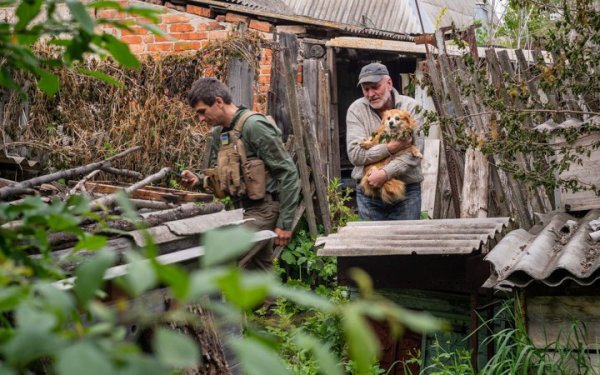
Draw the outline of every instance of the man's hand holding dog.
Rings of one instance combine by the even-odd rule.
[[[390,140],[387,144],[387,149],[391,156],[392,155],[400,151],[409,147],[413,144],[413,140],[412,137],[408,139],[394,139]]]
[[[387,174],[385,170],[383,169],[376,169],[378,170],[373,170],[369,173],[368,177],[368,181],[369,185],[375,188],[378,188],[382,186],[389,179]]]

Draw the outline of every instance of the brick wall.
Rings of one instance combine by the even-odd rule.
[[[229,12],[224,15],[215,15],[214,11],[207,7],[193,5],[179,6],[168,3],[160,6],[161,0],[151,0],[145,2],[133,1],[122,1],[123,6],[129,5],[151,7],[164,11],[159,16],[160,22],[154,26],[166,33],[164,37],[154,35],[143,27],[135,26],[129,31],[107,26],[102,27],[104,31],[112,34],[129,45],[132,52],[141,58],[148,56],[158,57],[170,54],[190,54],[195,53],[210,43],[227,38],[232,31],[237,29],[239,23],[244,22],[250,30],[257,32],[265,41],[273,41],[273,25],[267,22],[257,20],[245,15]],[[266,111],[266,96],[270,86],[272,67],[272,50],[267,48],[262,48],[260,52],[259,69],[256,80],[254,109],[260,111]],[[115,10],[104,9],[97,12],[96,17],[135,21],[143,24],[149,21],[142,17],[126,18]]]

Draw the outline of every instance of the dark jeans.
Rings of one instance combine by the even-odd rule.
[[[406,185],[406,199],[392,204],[387,204],[377,198],[366,197],[362,192],[359,185],[357,185],[357,203],[359,216],[361,220],[375,221],[398,220],[416,220],[420,219],[421,201],[421,184],[417,183]]]

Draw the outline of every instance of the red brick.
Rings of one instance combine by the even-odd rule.
[[[105,18],[114,19],[118,17],[120,13],[117,11],[113,9],[101,9],[96,13],[96,17],[99,18]]]
[[[148,43],[157,42],[165,42],[172,41],[175,39],[170,35],[167,34],[163,36],[155,35],[151,35],[149,39],[144,41]]]
[[[206,32],[198,32],[194,33],[183,33],[171,34],[170,36],[179,40],[200,40],[207,39],[208,37],[208,33]]]
[[[170,24],[173,23],[184,23],[189,22],[189,20],[187,16],[179,14],[168,14],[162,17],[162,23]]]
[[[217,16],[216,16],[215,20],[218,22],[225,22],[226,18],[224,15],[219,15]]]
[[[215,21],[211,21],[213,22],[208,22],[202,23],[197,26],[197,29],[203,31],[221,30],[225,30],[225,26],[222,25]]]
[[[173,9],[178,11],[185,12],[186,10],[185,6],[181,5],[176,5],[172,3],[169,2],[165,2],[165,7],[170,8],[168,9]]]
[[[270,49],[262,49],[261,51],[264,56],[272,57],[272,50]]]
[[[130,51],[135,54],[139,54],[145,51],[145,45],[141,44],[130,44],[129,47]]]
[[[189,32],[194,31],[194,27],[192,25],[185,23],[181,23],[183,24],[171,24],[169,28],[169,32],[172,33],[185,32]]]
[[[271,73],[271,67],[269,66],[261,66],[259,72],[260,75],[270,75]]]
[[[240,23],[242,22],[248,24],[249,20],[250,19],[246,16],[241,15],[236,13],[228,12],[225,17],[225,21],[227,22],[234,23]]]
[[[269,23],[256,20],[252,19],[254,20],[250,20],[249,27],[251,29],[252,29],[268,33],[272,32],[273,28],[272,24]]]
[[[161,6],[163,5],[163,1],[161,0],[145,0],[145,2],[146,2],[157,5],[161,5]]]
[[[201,49],[201,43],[196,41],[192,42],[179,42],[175,44],[175,51],[195,50],[197,50]]]
[[[258,82],[259,84],[263,83],[264,84],[268,84],[270,81],[270,75],[262,75],[258,77]]]
[[[149,51],[172,51],[174,48],[174,43],[159,43],[157,44],[148,44],[147,49]]]
[[[133,35],[126,35],[121,38],[121,42],[122,41],[129,44],[138,44],[143,42],[142,38],[141,36]]]
[[[220,30],[216,31],[210,31],[208,36],[209,40],[226,39],[229,35],[229,31],[225,30]]]
[[[145,35],[149,34],[149,31],[143,27],[133,26],[129,28],[132,30],[130,31],[124,29],[122,30],[122,34],[123,36],[130,35]]]
[[[200,41],[201,47],[201,48],[205,48],[208,44],[209,45],[210,42],[207,40],[202,40]]]
[[[259,85],[259,91],[263,93],[269,91],[270,87],[269,85]]]
[[[186,10],[189,13],[208,18],[214,18],[214,11],[210,8],[193,5],[187,5]]]

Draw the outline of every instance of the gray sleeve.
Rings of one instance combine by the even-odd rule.
[[[347,151],[350,162],[355,166],[362,166],[374,163],[389,156],[390,155],[385,144],[376,145],[369,149],[365,149],[360,146],[361,142],[366,140],[371,137],[367,124],[360,120],[356,110],[352,105],[348,110],[346,119],[347,133],[346,135]]]

